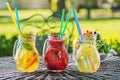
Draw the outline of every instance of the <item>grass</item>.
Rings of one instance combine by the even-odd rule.
[[[22,20],[22,18],[26,18],[34,14],[38,13],[44,15],[46,16],[44,17],[47,17],[52,14],[52,11],[48,9],[42,9],[40,10],[19,10],[19,16]],[[0,10],[0,16],[4,16],[7,15],[8,16],[9,15],[9,11],[7,10]]]
[[[104,19],[98,20],[100,19],[96,20],[82,20],[80,21],[81,27],[81,28],[83,32],[88,29],[88,30],[95,31],[96,31],[101,34],[102,38],[108,41],[111,40],[119,40],[120,42],[120,36],[119,38],[120,32],[120,26],[119,28],[120,22],[119,24],[120,20],[120,19]]]
[[[83,19],[79,20],[79,22],[81,26],[82,31],[85,32],[87,30],[96,31],[97,29],[97,33],[98,32],[102,35],[102,39],[107,40],[105,41],[116,40],[120,41],[120,36],[119,38],[120,32],[120,26],[119,28],[120,22],[119,24],[120,20],[120,19],[94,19],[88,20],[86,19],[82,20]],[[0,19],[0,35],[4,34],[5,35],[9,38],[10,37],[11,37],[16,34],[18,34],[17,30],[16,29],[13,24],[13,23],[8,22],[8,23],[1,22],[5,20]],[[45,18],[46,16],[46,18],[53,13],[49,10],[47,10],[43,9],[45,10],[21,10],[19,11],[20,17],[20,19],[26,18],[34,14],[38,13],[44,15]],[[10,15],[9,14],[9,12],[5,10],[0,10],[0,16]],[[77,35],[77,31],[75,27],[74,36],[75,38]],[[68,28],[70,25],[71,24],[68,24]],[[39,30],[35,30],[36,32]],[[84,11],[83,12],[84,14]]]

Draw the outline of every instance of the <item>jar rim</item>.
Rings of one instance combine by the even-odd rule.
[[[88,34],[86,35],[82,35],[84,36],[84,40],[96,40],[97,35],[95,34]]]
[[[27,38],[31,38],[36,37],[36,34],[31,34],[33,35],[18,35],[18,38],[22,38],[20,37]]]
[[[86,34],[88,35],[83,35],[83,40],[81,42],[81,38],[78,37],[76,38],[79,43],[83,43],[87,41],[96,41],[96,39],[97,35],[95,34]]]
[[[24,42],[28,42],[35,41],[36,37],[36,34],[31,34],[33,35],[20,35],[19,34],[18,39],[20,39]]]
[[[48,34],[48,40],[59,40],[59,37],[60,33],[52,33]],[[65,34],[60,35],[62,36],[62,39],[60,40],[64,40],[65,38]],[[57,37],[56,38],[56,39],[53,38]]]

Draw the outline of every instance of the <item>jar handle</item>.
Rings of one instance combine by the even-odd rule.
[[[16,40],[14,44],[13,51],[13,57],[15,60],[15,56],[18,45],[18,40]]]
[[[72,56],[73,60],[76,61],[76,57],[74,56],[76,56],[77,48],[77,40],[76,38],[73,42],[73,43]]]
[[[44,55],[46,50],[46,48],[48,40],[47,38],[44,43],[43,48],[42,55],[44,59]]]
[[[21,40],[16,40],[13,48],[13,58],[16,59],[18,55],[18,51],[22,49],[21,42]]]
[[[73,48],[72,53],[72,57],[74,61],[76,61],[76,57],[75,59],[76,54],[76,50],[77,49]]]

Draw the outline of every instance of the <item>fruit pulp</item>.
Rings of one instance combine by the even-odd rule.
[[[23,49],[18,53],[18,56],[16,60],[15,59],[17,69],[22,72],[32,72],[36,70],[39,64],[39,57],[38,53],[34,52],[36,51]]]

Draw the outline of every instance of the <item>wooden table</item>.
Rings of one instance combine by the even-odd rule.
[[[94,73],[83,73],[79,72],[75,65],[75,64],[71,56],[70,57],[69,63],[65,71],[63,72],[58,73],[48,72],[43,62],[43,59],[41,58],[39,67],[37,71],[36,72],[28,73],[22,73],[17,70],[15,66],[14,61],[12,57],[6,57],[0,58],[0,80],[17,80],[15,79],[20,80],[120,80],[120,57],[115,57],[115,56],[102,62],[101,63],[100,67],[98,71]]]

